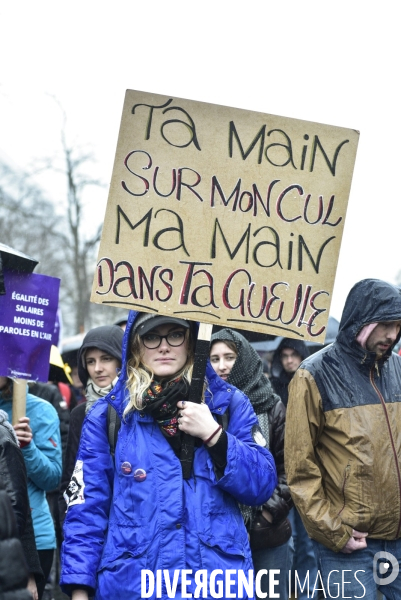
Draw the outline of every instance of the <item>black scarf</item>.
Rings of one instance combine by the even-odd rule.
[[[168,441],[181,462],[186,455],[186,441],[190,436],[180,431],[178,427],[178,412],[177,401],[188,400],[190,386],[188,382],[180,377],[174,380],[166,383],[161,383],[153,380],[148,388],[142,397],[144,406],[143,410],[152,416],[158,424],[163,435]]]

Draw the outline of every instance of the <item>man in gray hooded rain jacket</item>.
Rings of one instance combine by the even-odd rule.
[[[401,554],[401,358],[392,351],[400,337],[401,321],[401,296],[398,288],[383,281],[368,279],[355,284],[346,301],[337,338],[334,343],[303,361],[290,384],[286,426],[285,452],[287,477],[293,499],[309,535],[313,539],[322,579],[317,585],[333,596],[342,591],[343,597],[362,597],[368,600],[374,600],[378,589],[388,598],[401,598],[401,576],[397,577]]]

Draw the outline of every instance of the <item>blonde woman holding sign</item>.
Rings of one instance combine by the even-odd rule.
[[[79,488],[68,508],[64,529],[61,586],[76,600],[87,599],[92,593],[97,599],[116,598],[129,600],[147,597],[182,597],[198,589],[208,597],[221,587],[225,596],[226,571],[230,570],[231,592],[236,591],[241,573],[252,582],[252,562],[247,534],[237,502],[255,506],[265,502],[276,486],[276,472],[271,454],[251,436],[257,419],[246,396],[220,379],[208,364],[203,403],[197,404],[187,400],[193,365],[196,324],[179,318],[131,312],[123,344],[123,366],[118,382],[107,397],[98,401],[86,416],[74,476]],[[109,405],[116,410],[121,420],[114,460],[111,456],[108,419]],[[192,471],[188,479],[183,477],[188,435],[194,438],[195,447]],[[228,409],[230,417],[226,430],[221,423],[221,417]]]

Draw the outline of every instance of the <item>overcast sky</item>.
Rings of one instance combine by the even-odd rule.
[[[399,143],[401,128],[399,82],[401,37],[399,33],[398,3],[389,0],[379,3],[344,0],[333,2],[288,0],[284,2],[266,0],[237,3],[216,0],[193,3],[186,1],[118,1],[103,3],[86,0],[64,2],[20,0],[0,3],[0,155],[24,170],[37,160],[60,151],[61,104],[67,116],[67,133],[70,141],[92,149],[97,160],[92,172],[107,184],[110,179],[124,95],[127,88],[204,101],[356,129],[361,133],[330,314],[339,319],[347,293],[355,282],[366,277],[377,277],[393,282],[400,268],[400,159]],[[104,212],[107,199],[107,186],[96,194],[97,214]],[[55,200],[63,194],[55,180],[41,181]]]

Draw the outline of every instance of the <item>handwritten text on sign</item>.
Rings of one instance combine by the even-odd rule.
[[[320,341],[324,339],[359,135],[356,131],[282,117],[128,90],[126,95],[92,297],[92,301],[164,314],[173,314],[210,323]]]

